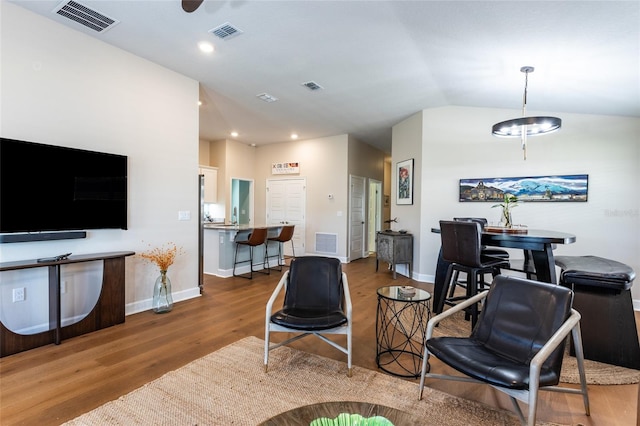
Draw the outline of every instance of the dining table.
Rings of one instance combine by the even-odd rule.
[[[528,229],[517,232],[508,232],[508,230],[492,230],[495,228],[483,229],[481,242],[485,246],[489,246],[518,249],[523,250],[525,259],[524,264],[525,268],[521,265],[516,266],[516,261],[511,261],[509,269],[534,274],[537,281],[558,284],[554,260],[553,249],[559,244],[573,244],[576,240],[576,236],[572,234],[550,230]],[[434,283],[433,312],[437,314],[443,312],[447,284],[445,280],[450,263],[442,258],[442,248],[440,248],[437,261]],[[440,228],[431,228],[432,233],[440,233]],[[532,262],[532,266],[527,265],[528,259]],[[520,259],[520,264],[524,263]]]

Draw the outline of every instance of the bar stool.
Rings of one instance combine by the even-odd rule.
[[[499,274],[500,265],[508,265],[508,260],[482,254],[482,246],[481,242],[482,230],[480,223],[469,221],[440,221],[442,252],[443,259],[450,263],[440,297],[447,305],[454,305],[458,302],[474,296],[478,290],[478,277],[490,272],[494,277]],[[452,278],[456,272],[463,272],[467,274],[466,296],[447,298],[447,290],[452,282]],[[466,312],[466,317],[471,319],[472,328],[475,327],[478,315],[478,307],[475,303]]]
[[[267,236],[268,228],[256,228],[248,235],[246,240],[235,241],[236,247],[234,258],[233,276],[243,277],[251,280],[253,276],[253,272],[258,272],[266,274],[270,274],[270,271],[267,260]],[[261,245],[264,245],[263,270],[254,270],[253,265],[253,252],[254,248]],[[250,274],[236,274],[236,265],[247,262],[250,262]],[[241,246],[249,246],[249,259],[243,260],[238,260],[238,248]]]
[[[483,245],[481,248],[481,255],[497,257],[509,261],[509,252],[500,248],[488,247]],[[461,271],[456,270],[451,284],[449,290],[449,298],[453,298],[456,287],[459,286],[466,289],[466,280],[459,280],[459,272]],[[456,217],[453,221],[458,221],[475,222],[480,224],[482,229],[488,224],[488,220],[486,218],[478,217]],[[484,275],[480,275],[480,281],[479,288],[485,289],[488,288],[488,284],[484,280]],[[527,278],[531,278],[528,275]]]
[[[295,225],[287,225],[282,227],[280,232],[278,236],[274,237],[269,237],[267,242],[278,242],[278,249],[277,260],[279,269],[275,270],[282,271],[282,266],[287,266],[284,260],[283,249],[283,244],[286,242],[291,241],[292,245],[292,251],[294,259],[295,257],[295,251],[294,244],[292,238],[294,233]],[[277,256],[276,255],[272,255],[267,257],[267,259]]]

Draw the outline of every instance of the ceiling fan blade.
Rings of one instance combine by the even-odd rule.
[[[182,0],[182,7],[185,12],[189,13],[193,12],[202,4],[204,0]]]

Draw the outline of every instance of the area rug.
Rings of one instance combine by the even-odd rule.
[[[603,385],[615,385],[640,383],[640,371],[590,360],[585,360],[585,373],[588,384]],[[434,335],[467,336],[470,334],[470,322],[464,319],[464,313],[460,312],[455,314],[441,322],[439,326],[434,330]],[[577,361],[575,357],[569,355],[569,345],[567,343],[560,380],[564,383],[575,384],[580,384],[577,366]]]
[[[465,426],[470,425],[518,425],[518,420],[512,413],[446,394],[426,387],[423,400],[418,401],[418,384],[359,367],[354,367],[352,378],[347,377],[346,363],[296,350],[285,346],[271,351],[268,374],[263,369],[263,340],[253,337],[247,337],[169,373],[118,399],[110,402],[71,421],[65,425],[241,425],[254,426],[288,410],[313,403],[335,401],[357,401],[368,402],[398,409],[411,414],[420,421],[411,424],[424,426],[433,425]]]

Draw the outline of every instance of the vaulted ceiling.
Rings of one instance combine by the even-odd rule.
[[[99,32],[55,12],[64,4],[56,0],[11,0],[18,5],[199,81],[201,98],[200,137],[208,140],[228,139],[234,130],[240,142],[257,145],[288,140],[292,131],[304,139],[348,133],[362,141],[390,152],[392,126],[421,109],[451,105],[520,110],[525,79],[519,68],[527,64],[537,68],[529,77],[528,110],[630,116],[640,116],[640,1],[300,1],[207,0],[193,13],[183,11],[180,0],[74,1],[115,21],[113,25]],[[214,45],[213,53],[201,53],[197,44],[204,41]],[[260,99],[261,93],[278,99],[272,103]],[[216,29],[218,34],[237,31],[224,39],[210,31]],[[312,91],[303,83],[314,83],[321,88]]]

